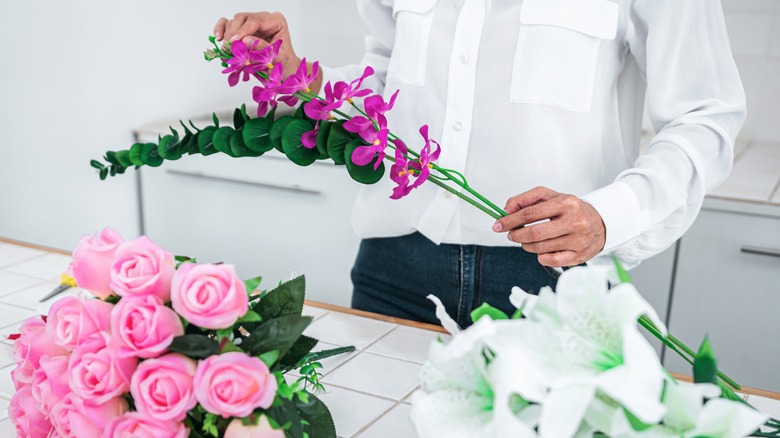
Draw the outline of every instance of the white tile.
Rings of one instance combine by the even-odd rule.
[[[8,337],[9,335],[19,333],[19,329],[22,324],[23,320],[22,321],[18,321],[12,324],[2,328],[0,328],[0,344],[7,344],[12,345],[13,341],[9,340]]]
[[[356,436],[362,438],[396,438],[400,437],[409,438],[417,437],[417,435],[409,415],[411,410],[411,405],[401,404],[395,406],[392,410],[383,416],[375,423],[370,426],[363,432]]]
[[[347,362],[325,377],[323,382],[383,397],[390,398],[397,401],[402,399],[417,387],[421,365],[414,363],[363,352]]]
[[[320,308],[308,305],[304,305],[302,313],[303,316],[310,316],[314,318],[314,321],[326,315],[329,311],[325,309]]]
[[[66,271],[71,261],[71,257],[59,254],[48,253],[48,254],[6,267],[6,271],[30,276],[43,279],[59,279],[60,275]]]
[[[760,411],[766,414],[775,419],[780,419],[780,400],[777,400],[761,397],[754,395],[750,395],[748,399],[748,403],[755,407]]]
[[[5,437],[11,437],[16,436],[16,430],[14,426],[10,420],[4,420],[0,422],[0,436]]]
[[[337,312],[331,312],[311,324],[304,333],[324,342],[341,346],[353,345],[358,349],[363,349],[383,336],[395,327],[395,324],[380,321]]]
[[[14,366],[7,366],[7,367],[0,369],[0,397],[4,397],[8,399],[12,397],[15,392],[15,390],[11,376],[11,372],[14,368]]]
[[[59,282],[45,282],[38,285],[7,295],[0,297],[0,303],[9,304],[21,307],[35,311],[40,314],[44,314],[48,313],[48,309],[53,303],[66,296],[77,296],[81,290],[76,288],[70,288],[41,303],[39,300],[51,292],[54,288],[58,286]]]
[[[46,252],[21,246],[8,244],[4,243],[0,243],[0,267],[3,267],[21,262],[36,257],[46,254]]]
[[[391,401],[335,387],[326,387],[327,393],[318,396],[328,407],[332,414],[338,436],[343,437],[351,437],[380,416],[395,404]]]
[[[10,402],[4,399],[0,398],[0,421],[2,421],[8,419],[8,409]]]
[[[752,55],[765,56],[768,51],[770,33],[773,15],[759,12],[732,12],[725,17],[732,50],[735,55]]]
[[[41,279],[0,270],[0,297],[29,287],[41,283]]]
[[[422,364],[427,358],[430,344],[438,338],[449,339],[449,335],[411,327],[399,326],[397,328],[370,346],[366,351],[374,353],[415,362]]]
[[[0,324],[12,325],[15,323],[20,322],[29,317],[35,315],[35,312],[15,306],[0,303]]]
[[[9,365],[14,365],[14,360],[13,356],[14,348],[11,344],[4,343],[0,343],[0,369]]]

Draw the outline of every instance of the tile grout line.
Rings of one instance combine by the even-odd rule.
[[[23,263],[52,254],[56,254],[55,253],[43,252],[45,253],[41,254],[25,259],[18,261],[5,265],[0,266],[0,269],[4,270],[10,267],[16,266]],[[7,272],[16,274],[15,272],[11,271],[5,271]],[[26,275],[24,274],[19,274],[22,275]]]
[[[35,277],[31,277],[27,276],[30,278],[38,281],[38,282],[27,286],[21,287],[23,288],[13,290],[4,294],[0,295],[0,299],[2,299],[21,292],[25,291],[29,289],[43,285],[45,283],[56,283],[56,281],[49,280],[45,280]],[[23,275],[22,273],[17,275]]]
[[[365,432],[371,427],[375,424],[381,419],[383,418],[391,411],[402,403],[398,401],[374,419],[364,426],[351,436],[351,438],[357,438]]]
[[[364,350],[373,345],[380,340],[396,329],[399,325],[395,325],[393,328],[386,333],[370,343],[362,349],[355,349],[356,354],[355,354],[334,367],[329,371],[323,374],[323,378],[328,376],[330,374],[355,358],[366,351]],[[336,343],[332,345],[337,345]]]

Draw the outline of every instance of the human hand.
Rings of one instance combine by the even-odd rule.
[[[256,12],[254,13],[238,13],[232,19],[220,18],[214,27],[213,32],[218,41],[226,40],[232,42],[240,39],[249,47],[257,43],[256,49],[260,50],[272,44],[278,40],[283,40],[276,60],[282,64],[284,72],[283,79],[295,73],[302,60],[297,56],[292,46],[287,22],[283,14],[277,12],[273,13],[267,12]],[[321,87],[322,75],[321,69],[317,79],[311,86],[312,92],[317,93]],[[310,74],[312,70],[312,64],[307,62]]]
[[[539,264],[554,267],[574,266],[583,263],[596,255],[603,249],[606,238],[606,229],[600,214],[588,203],[575,196],[559,193],[545,187],[538,187],[509,199],[504,209],[509,214],[495,223],[492,229],[496,232],[508,232],[509,240],[520,243],[526,251],[538,254]],[[526,225],[546,219],[550,221],[528,226]]]

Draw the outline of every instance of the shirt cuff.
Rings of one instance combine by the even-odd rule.
[[[642,219],[640,206],[635,194],[627,183],[618,181],[581,197],[582,200],[592,205],[600,215],[604,223],[606,231],[606,239],[604,247],[599,256],[609,254],[621,245],[638,236],[642,231]]]

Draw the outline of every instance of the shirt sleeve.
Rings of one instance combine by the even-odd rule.
[[[601,254],[591,262],[599,265],[613,252],[627,267],[634,267],[643,260],[668,248],[690,227],[700,210],[705,195],[724,181],[730,172],[733,162],[734,141],[745,120],[746,106],[743,88],[731,52],[721,4],[714,0],[634,0],[626,3],[626,40],[630,56],[634,57],[647,84],[647,100],[650,118],[657,133],[644,153],[640,155],[632,167],[622,172],[612,184],[582,197],[602,215],[607,231],[606,244]]]
[[[371,66],[376,72],[364,82],[364,86],[369,87],[377,93],[382,94],[385,86],[388,67],[395,37],[395,21],[393,15],[393,0],[357,0],[357,8],[359,14],[370,30],[365,39],[365,51],[361,63],[354,65],[349,65],[336,68],[322,66],[323,76],[323,85],[328,82],[344,81],[349,82],[361,76],[366,66]]]

